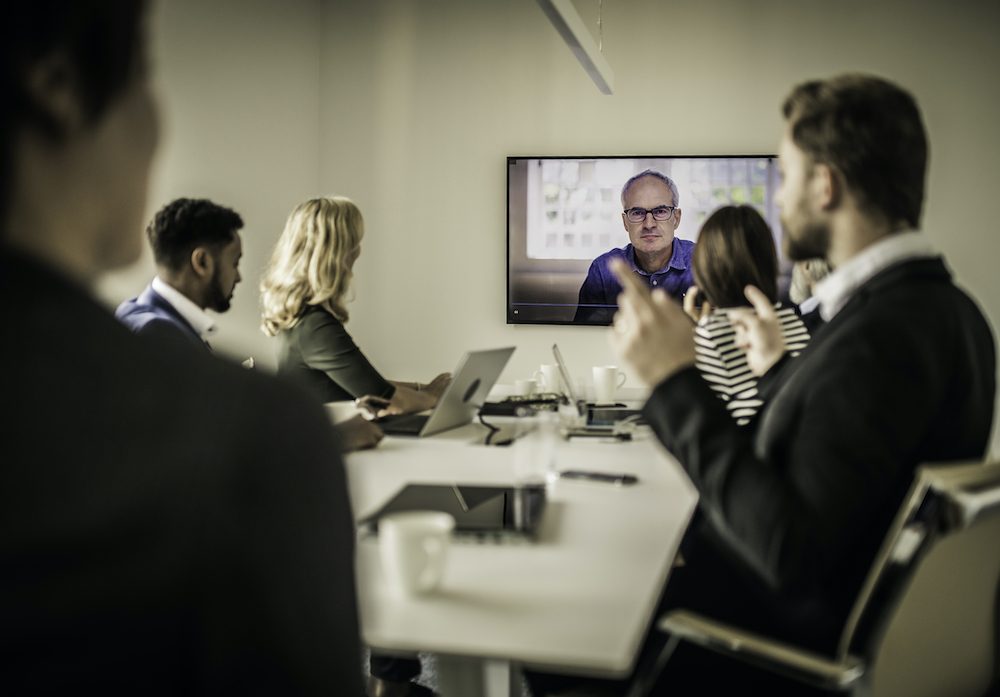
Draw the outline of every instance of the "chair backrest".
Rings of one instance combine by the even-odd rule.
[[[864,657],[869,666],[867,680],[877,694],[980,695],[994,676],[997,663],[997,594],[1000,581],[1000,461],[927,465],[919,469],[915,481],[889,531],[846,624],[837,655],[842,658],[849,654]]]

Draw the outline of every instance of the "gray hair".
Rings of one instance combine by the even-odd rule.
[[[645,177],[653,177],[663,182],[670,190],[672,197],[672,206],[679,207],[679,194],[678,189],[674,181],[669,177],[656,170],[646,169],[627,180],[622,189],[621,196],[622,206],[624,207],[626,194],[630,187],[638,180]]]

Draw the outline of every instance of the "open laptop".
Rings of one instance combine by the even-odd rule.
[[[587,402],[578,396],[566,364],[557,344],[553,344],[552,348],[554,357],[557,365],[570,402],[576,405],[581,417],[586,413],[588,425],[599,426],[607,426],[637,415],[641,420],[643,410],[630,408],[624,405],[609,406],[605,405],[598,406]]]
[[[470,351],[465,354],[453,374],[451,382],[442,394],[433,410],[428,414],[411,414],[386,416],[375,420],[387,435],[405,435],[423,437],[461,426],[471,422],[509,360],[516,347],[507,347],[488,350]]]

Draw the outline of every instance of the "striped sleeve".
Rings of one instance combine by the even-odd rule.
[[[703,378],[725,404],[731,416],[741,425],[748,423],[762,404],[757,397],[756,378],[748,367],[745,352],[735,346],[735,331],[725,312],[718,311],[713,313],[696,327],[695,335],[696,365]]]
[[[783,308],[779,303],[776,307],[779,321],[786,349],[792,357],[797,356],[806,346],[810,339],[809,332],[799,316],[791,307]]]

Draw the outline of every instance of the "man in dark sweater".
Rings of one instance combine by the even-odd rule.
[[[995,350],[991,330],[975,302],[953,284],[947,267],[918,229],[923,201],[927,143],[918,108],[908,92],[875,77],[851,75],[799,85],[783,104],[788,126],[779,150],[784,179],[780,193],[787,256],[793,259],[828,258],[834,270],[816,289],[825,326],[798,358],[787,358],[773,310],[761,292],[749,286],[746,295],[755,307],[735,318],[766,403],[752,430],[739,430],[696,370],[690,321],[666,295],[646,290],[621,264],[616,270],[625,288],[612,334],[618,352],[654,390],[645,408],[646,418],[700,491],[699,513],[684,540],[685,566],[674,571],[663,606],[691,608],[718,619],[830,652],[888,527],[920,463],[981,458],[988,447],[995,393]],[[688,671],[681,656],[662,674],[663,689],[679,695],[696,683],[706,694],[717,675]]]
[[[215,359],[204,351],[180,351],[131,333],[94,299],[92,287],[99,273],[134,262],[139,253],[150,165],[159,134],[146,66],[145,3],[133,0],[35,0],[9,4],[0,27],[0,291],[7,328],[0,343],[0,392],[10,407],[0,422],[0,694],[178,694],[363,695],[353,564],[354,530],[338,443],[320,406],[292,385]]]

